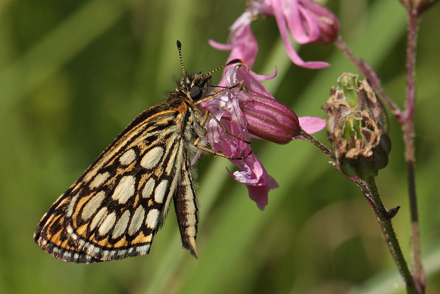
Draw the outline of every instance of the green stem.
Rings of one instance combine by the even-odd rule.
[[[383,204],[375,182],[375,178],[373,176],[369,176],[365,181],[368,187],[369,195],[376,207],[375,211],[378,217],[378,221],[380,225],[385,239],[388,247],[393,258],[406,284],[408,294],[421,294],[422,292],[417,291],[413,277],[410,272],[407,264],[404,257],[399,244],[391,222],[392,216],[386,209]]]
[[[373,176],[370,176],[364,181],[357,178],[346,178],[356,183],[363,193],[378,217],[378,221],[390,252],[406,284],[408,294],[421,294],[424,292],[418,289],[417,290],[413,277],[410,272],[407,264],[405,260],[392,225],[391,220],[395,215],[399,208],[388,210],[384,207]],[[320,149],[333,160],[335,160],[333,153],[324,145],[311,135],[301,129],[300,135]],[[335,168],[339,169],[335,164]]]

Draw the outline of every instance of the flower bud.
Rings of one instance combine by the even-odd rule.
[[[299,1],[299,3],[309,16],[315,21],[319,28],[319,35],[315,42],[321,44],[328,44],[333,42],[339,36],[340,26],[339,21],[335,14],[329,9],[325,6],[321,4],[314,1],[308,0]]]
[[[334,154],[342,172],[348,176],[352,177],[356,176],[364,179],[369,176],[377,176],[378,170],[384,168],[388,163],[388,155],[391,150],[391,143],[388,133],[388,119],[383,105],[377,97],[373,90],[365,80],[359,81],[357,75],[345,73],[338,78],[337,87],[332,87],[331,91],[331,95],[327,102],[323,107],[327,114],[327,130]]]
[[[411,10],[415,10],[420,14],[426,10],[430,7],[438,2],[438,0],[400,0],[400,1],[407,9]]]
[[[247,127],[250,134],[259,138],[279,144],[287,144],[294,138],[292,137],[299,135],[301,129],[297,115],[286,105],[272,98],[250,92],[247,92],[247,99],[240,99],[239,105],[247,122]]]

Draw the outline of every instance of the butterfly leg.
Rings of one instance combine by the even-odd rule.
[[[200,124],[203,127],[206,123],[209,116],[210,115],[215,120],[225,133],[226,133],[232,136],[233,137],[238,139],[243,142],[247,144],[251,144],[251,142],[244,139],[234,134],[228,130],[226,128],[216,117],[211,111],[207,110],[206,109],[205,114]]]
[[[204,152],[219,156],[232,160],[242,160],[249,156],[251,153],[252,155],[252,149],[247,155],[239,157],[233,157],[226,155],[222,153],[215,152],[215,151],[209,148],[202,146],[198,145],[200,144],[200,138],[197,138],[194,143],[194,147],[195,146],[200,150]],[[251,144],[252,143],[239,137],[228,130],[225,127],[215,116],[211,111],[207,110],[206,110],[203,118],[200,124],[202,127],[205,126],[209,116],[213,117],[215,121],[219,124],[223,131],[232,136],[247,144]]]

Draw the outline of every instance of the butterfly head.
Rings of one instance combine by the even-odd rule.
[[[183,77],[177,89],[180,95],[186,97],[192,101],[197,102],[204,98],[207,92],[209,87],[211,87],[212,78],[212,74],[218,71],[223,69],[228,66],[234,64],[240,64],[247,67],[244,61],[240,59],[234,59],[223,65],[205,74],[201,73],[192,73],[186,74],[183,64],[181,48],[181,42],[177,40],[177,48],[178,48]]]
[[[182,56],[181,49],[181,42],[177,40],[177,46],[179,53],[180,60],[182,71],[183,76],[181,81],[177,88],[179,95],[186,97],[192,101],[196,102],[203,98],[211,84],[212,77],[210,73],[206,74],[200,73],[191,73],[187,74],[184,69]]]
[[[200,100],[200,99],[204,98],[208,90],[211,85],[212,77],[211,75],[207,75],[200,73],[191,73],[184,75],[181,82],[178,86],[178,92],[182,95],[195,102]]]

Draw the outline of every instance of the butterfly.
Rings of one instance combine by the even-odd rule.
[[[181,52],[181,43],[177,41],[183,76],[175,91],[169,94],[165,102],[147,109],[134,119],[99,156],[64,194],[62,194],[43,216],[34,233],[34,241],[46,252],[63,261],[75,263],[91,263],[115,260],[148,254],[155,234],[161,228],[173,200],[183,246],[193,255],[197,257],[196,245],[195,241],[197,232],[198,212],[193,174],[191,172],[191,159],[198,150],[210,150],[201,143],[206,134],[205,124],[210,113],[202,109],[199,104],[216,96],[207,94],[211,85],[212,73],[234,63],[244,63],[240,60],[233,60],[221,67],[207,74],[199,73],[185,73]]]

